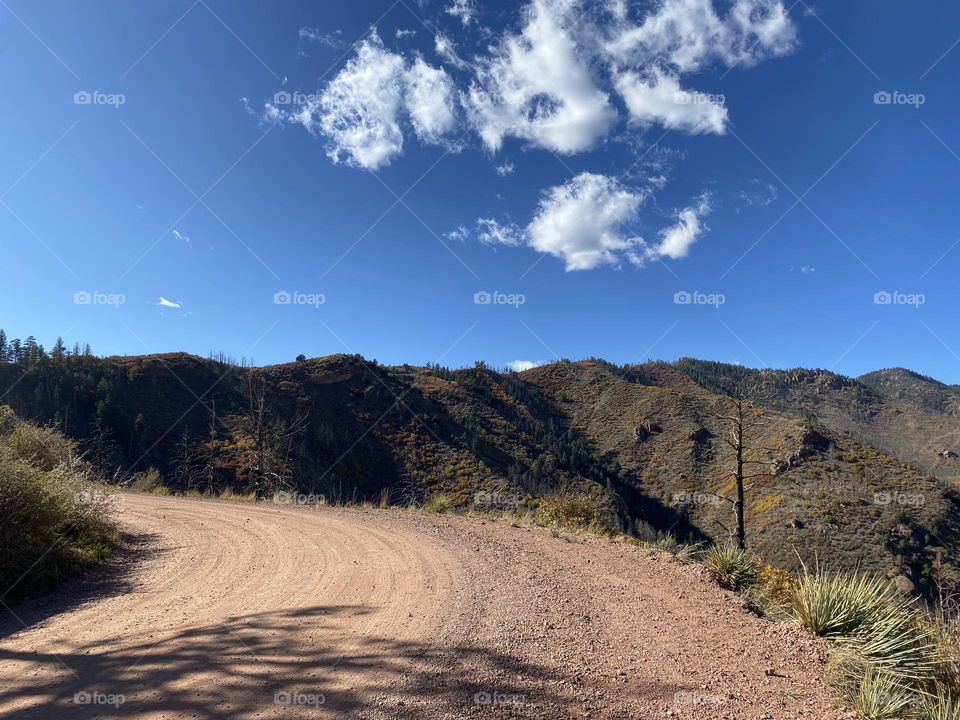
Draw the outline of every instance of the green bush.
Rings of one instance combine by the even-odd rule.
[[[425,511],[435,513],[442,513],[452,508],[453,504],[450,496],[445,493],[439,493],[429,496],[424,503],[423,508]]]
[[[31,594],[49,589],[79,570],[100,561],[109,553],[115,539],[115,531],[110,521],[114,497],[86,463],[79,458],[72,442],[51,429],[39,428],[17,421],[7,408],[0,407],[0,560],[0,597],[8,606]]]
[[[134,474],[130,481],[129,486],[134,491],[168,495],[170,490],[164,485],[161,473],[156,468],[152,467],[145,471]]]
[[[916,697],[912,690],[887,673],[870,668],[861,679],[856,693],[853,698],[854,709],[866,720],[899,720],[907,716],[916,702]]]
[[[758,560],[746,551],[731,545],[713,545],[703,554],[703,561],[716,581],[723,587],[733,590],[740,590],[755,585],[759,578],[760,568]]]
[[[837,639],[854,650],[869,663],[878,668],[915,681],[933,680],[937,669],[937,638],[933,627],[910,599],[903,595],[887,580],[862,573],[812,573],[804,570],[790,597],[790,614],[794,620],[816,634]]]
[[[586,493],[565,492],[546,495],[540,498],[535,515],[535,522],[541,526],[552,527],[562,527],[574,529],[585,529],[606,534],[613,533],[616,529],[612,511],[606,498]]]

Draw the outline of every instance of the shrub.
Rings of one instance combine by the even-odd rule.
[[[545,495],[539,500],[534,519],[537,524],[547,527],[562,527],[574,529],[586,529],[607,534],[613,533],[616,529],[613,514],[607,499],[584,493],[563,492]]]
[[[905,717],[916,701],[916,697],[912,690],[887,673],[870,668],[861,679],[853,700],[854,709],[866,720],[898,720]]]
[[[129,486],[133,491],[160,494],[169,494],[169,490],[165,487],[161,473],[156,468],[152,467],[145,471],[134,474],[130,481]]]
[[[659,534],[660,535],[650,544],[654,547],[662,551],[669,553],[682,562],[692,562],[700,552],[702,543],[692,544],[680,542],[674,534],[670,532]]]
[[[703,554],[703,561],[716,581],[723,587],[733,590],[739,590],[754,585],[758,580],[760,570],[758,560],[746,551],[731,545],[713,545]]]
[[[960,698],[950,690],[943,690],[939,693],[934,695],[928,695],[924,698],[922,716],[923,720],[960,720]]]
[[[439,493],[429,496],[424,504],[423,509],[428,512],[437,513],[443,513],[450,509],[453,505],[451,498],[445,493]]]
[[[110,519],[115,498],[87,464],[79,458],[72,442],[52,429],[39,428],[17,421],[8,409],[0,407],[0,519],[0,588],[4,594],[0,598],[9,605],[29,595],[49,589],[79,570],[101,560],[109,553],[117,537]]]
[[[914,681],[933,680],[937,667],[937,644],[934,629],[910,599],[901,594],[891,583],[875,576],[859,573],[810,573],[805,568],[790,598],[791,615],[794,620],[817,635],[838,639],[875,667]]]

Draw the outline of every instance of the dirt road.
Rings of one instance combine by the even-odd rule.
[[[738,599],[713,587],[701,570],[631,545],[513,526],[505,522],[386,510],[306,509],[125,494],[120,504],[121,519],[135,540],[131,549],[58,593],[0,616],[0,716],[67,718],[450,718],[477,717],[646,719],[651,718],[812,718],[840,718],[820,680],[824,648],[794,628],[767,623],[742,610]]]

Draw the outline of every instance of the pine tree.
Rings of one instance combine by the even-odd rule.
[[[7,337],[4,330],[0,329],[0,362],[7,362],[8,360],[9,350],[7,341]]]
[[[51,352],[52,359],[59,361],[63,360],[66,354],[66,347],[62,338],[58,336],[55,344]]]

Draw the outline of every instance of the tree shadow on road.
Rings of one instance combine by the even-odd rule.
[[[149,716],[205,718],[336,717],[425,719],[458,718],[494,708],[498,717],[551,718],[584,717],[583,681],[489,648],[447,646],[442,649],[369,635],[351,635],[343,630],[374,610],[355,606],[319,606],[307,609],[269,612],[231,618],[221,623],[148,636],[115,638],[107,645],[72,643],[68,637],[59,642],[55,654],[38,649],[23,651],[0,647],[0,717],[14,706],[23,705],[17,716],[31,718],[120,718]],[[655,691],[666,698],[682,688],[664,685]]]

